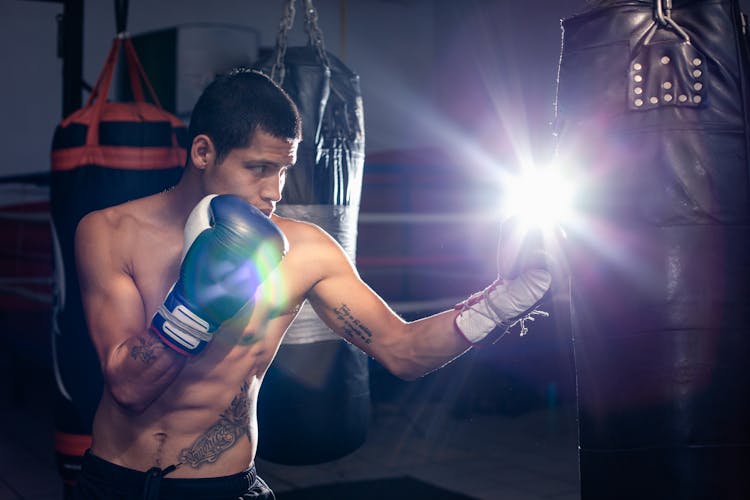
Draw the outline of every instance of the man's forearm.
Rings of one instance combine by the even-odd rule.
[[[407,332],[403,337],[403,348],[394,350],[394,352],[403,354],[393,358],[389,368],[396,375],[407,380],[412,380],[431,372],[447,364],[468,350],[470,346],[463,337],[455,331],[454,322],[457,311],[447,311],[431,317],[418,320],[406,325]]]
[[[107,384],[114,398],[118,404],[128,411],[136,413],[142,412],[165,391],[182,369],[186,361],[185,357],[166,347],[154,334],[147,330],[140,335],[132,337],[118,347],[113,353],[105,373]]]

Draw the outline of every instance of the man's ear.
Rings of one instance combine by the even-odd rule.
[[[210,137],[204,134],[199,134],[192,141],[190,152],[190,160],[195,167],[202,170],[206,168],[210,163],[214,161],[216,156],[215,147]]]

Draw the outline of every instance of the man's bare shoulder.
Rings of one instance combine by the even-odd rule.
[[[314,223],[283,217],[273,213],[272,220],[279,227],[289,240],[290,244],[297,243],[310,243],[317,242],[321,243],[326,242],[331,239],[329,235],[324,230]]]
[[[78,262],[90,260],[103,266],[105,261],[112,269],[120,269],[130,273],[135,273],[136,262],[143,262],[143,255],[157,248],[163,250],[171,247],[170,240],[165,239],[165,234],[175,234],[172,238],[181,246],[182,227],[169,230],[164,222],[163,210],[159,209],[160,201],[156,196],[150,196],[88,213],[80,222],[76,232],[75,243]]]
[[[106,236],[111,237],[121,233],[127,234],[144,230],[158,223],[158,198],[154,196],[149,196],[98,210],[90,212],[79,222],[78,231],[95,236]]]
[[[338,242],[322,228],[314,223],[287,218],[274,215],[272,219],[287,237],[290,249],[285,259],[289,267],[295,268],[298,273],[319,281],[333,275],[338,275],[342,272],[350,272],[350,263],[348,258]]]

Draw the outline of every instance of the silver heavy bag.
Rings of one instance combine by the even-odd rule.
[[[294,18],[294,0],[287,0],[275,53],[268,59],[260,61],[257,66],[281,84],[298,106],[302,119],[303,138],[295,167],[290,170],[281,202],[276,209],[280,215],[315,223],[324,229],[339,242],[353,263],[355,258],[357,226],[364,160],[364,129],[362,104],[358,76],[324,48],[322,35],[317,25],[317,14],[310,0],[305,0],[306,27],[310,42],[306,47],[286,47],[286,37]],[[319,463],[336,459],[353,451],[364,442],[369,421],[370,405],[368,360],[365,354],[330,331],[306,302],[286,335],[275,360],[265,376],[258,404],[259,433],[259,456],[273,462],[297,465]]]
[[[564,20],[556,122],[560,160],[570,166],[570,176],[581,183],[581,220],[570,228],[573,338],[578,397],[581,490],[583,499],[750,499],[750,326],[750,206],[748,166],[748,47],[744,19],[735,0],[653,2],[629,0],[598,2],[598,7]]]

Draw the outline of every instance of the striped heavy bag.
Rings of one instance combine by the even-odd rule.
[[[77,224],[87,213],[161,191],[173,185],[179,180],[185,161],[186,127],[178,118],[162,109],[141,66],[129,37],[118,37],[114,41],[104,66],[85,106],[63,120],[55,130],[51,155],[51,211],[56,249],[56,271],[57,295],[53,336],[53,356],[59,396],[56,408],[56,449],[61,456],[76,456],[85,448],[87,440],[70,437],[89,435],[93,416],[102,390],[102,380],[96,355],[89,338],[83,313],[74,258],[74,235]],[[106,100],[122,48],[135,102],[110,102]],[[154,104],[147,102],[141,84],[142,79]]]
[[[651,1],[613,0],[563,21],[564,35],[559,75],[557,126],[561,158],[569,164],[584,188],[582,223],[570,228],[573,333],[578,394],[581,490],[583,499],[750,499],[750,206],[749,159],[750,62],[746,23],[736,0],[695,0]]]

